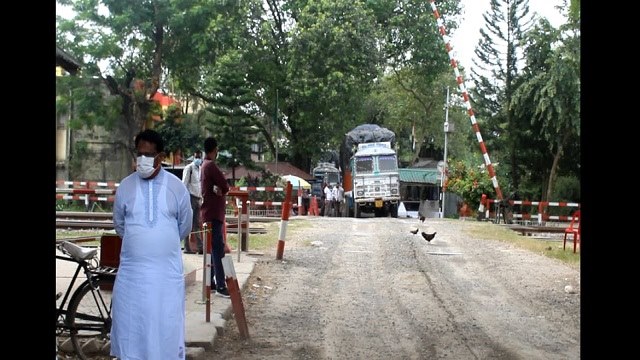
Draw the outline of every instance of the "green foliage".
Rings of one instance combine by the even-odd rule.
[[[97,79],[120,101],[114,104],[111,112],[94,121],[95,101],[79,103],[76,119],[83,122],[99,121],[121,125],[117,128],[124,130],[122,145],[133,151],[133,137],[148,124],[150,114],[157,113],[152,97],[162,85],[164,71],[170,69],[168,60],[186,54],[184,50],[194,36],[200,36],[209,25],[211,1],[205,0],[151,1],[105,0],[77,0],[60,2],[69,5],[76,14],[72,20],[56,17],[56,42],[73,56],[83,61],[80,77]],[[89,100],[97,86],[86,87],[85,97]],[[178,64],[195,68],[193,62]]]
[[[72,148],[71,153],[69,160],[69,168],[70,178],[73,179],[79,178],[81,174],[83,161],[87,159],[90,153],[87,141],[77,141]]]
[[[282,186],[280,175],[273,174],[263,169],[260,176],[247,178],[248,177],[242,177],[238,180],[236,182],[235,186],[239,187],[248,186],[250,187],[273,186],[277,185]],[[284,191],[273,192],[271,191],[249,191],[249,199],[253,201],[275,201],[280,202],[284,200]]]
[[[154,128],[162,137],[165,143],[165,153],[174,153],[179,150],[186,156],[192,154],[194,150],[202,147],[204,139],[198,126],[194,122],[187,120],[191,117],[182,115],[181,111],[176,105],[171,105],[167,108],[165,118]]]
[[[251,88],[248,85],[246,77],[248,66],[242,59],[242,53],[238,51],[229,51],[220,57],[218,65],[211,79],[211,87],[207,90],[211,95],[211,100],[207,109],[213,116],[208,120],[209,124],[208,129],[218,141],[218,147],[221,151],[225,151],[230,155],[226,157],[221,155],[218,160],[222,166],[233,168],[243,165],[249,168],[254,168],[254,163],[251,157],[251,146],[255,141],[258,130],[254,125],[255,121],[253,117],[255,113]]]
[[[56,211],[79,211],[84,212],[87,210],[85,205],[84,200],[65,200],[57,199],[56,202]]]
[[[202,144],[203,135],[214,135],[220,141],[220,148],[233,154],[224,165],[251,164],[249,147],[253,142],[269,149],[266,159],[275,159],[277,145],[278,155],[306,171],[326,150],[337,150],[346,131],[361,123],[375,123],[395,131],[402,161],[409,164],[419,155],[439,159],[445,145],[443,132],[445,91],[447,86],[453,90],[448,122],[455,124],[456,131],[448,135],[448,155],[469,163],[478,162],[478,143],[458,94],[446,52],[428,1],[360,0],[254,0],[232,1],[189,0],[138,2],[126,0],[58,0],[72,6],[78,14],[72,21],[57,19],[57,44],[84,63],[80,76],[57,81],[56,115],[71,114],[70,126],[98,125],[131,131],[119,137],[129,142],[149,115],[161,115],[167,123],[159,126],[170,150],[182,149],[185,156]],[[528,32],[527,0],[492,0],[487,25],[477,49],[483,77],[474,77],[473,107],[493,163],[500,162],[503,175],[497,176],[503,189],[514,187],[520,192],[541,194],[546,189],[545,180],[552,177],[550,150],[559,153],[557,134],[570,133],[557,164],[557,176],[579,176],[579,101],[580,93],[575,91],[579,70],[579,40],[565,27],[560,37]],[[174,121],[149,99],[155,89],[168,89],[183,105],[182,121]],[[449,33],[456,29],[460,13],[460,0],[438,1],[438,9]],[[574,31],[579,28],[579,1],[572,0],[569,13]],[[526,50],[528,73],[516,71],[522,48]],[[417,150],[411,149],[411,129],[415,122]],[[497,30],[507,21],[512,28],[507,32]],[[510,97],[521,86],[517,101]],[[196,100],[205,106],[190,106]]]
[[[69,116],[68,126],[73,129],[90,128],[94,126],[101,126],[109,130],[114,128],[118,115],[118,110],[121,103],[120,99],[109,94],[108,90],[100,81],[93,79],[89,79],[72,76],[64,76],[60,77],[56,77],[56,116]]]
[[[306,169],[310,168],[310,159],[312,155],[330,149],[337,149],[344,133],[361,121],[362,99],[379,73],[380,53],[376,43],[377,30],[371,13],[362,1],[352,1],[346,0],[295,2],[296,25],[291,32],[285,35],[291,39],[287,45],[285,58],[286,64],[282,79],[287,79],[285,83],[279,84],[282,107],[282,118],[278,118],[280,131],[289,141],[290,160],[294,165]]]
[[[580,180],[573,176],[559,176],[556,180],[555,186],[552,195],[551,199],[555,201],[580,202],[581,198],[581,191]]]
[[[448,142],[447,147],[450,155],[461,158],[469,151],[471,143],[467,137],[468,129],[466,114],[460,106],[454,106],[453,98],[455,94],[456,85],[449,68],[433,79],[432,83],[425,83],[420,76],[409,69],[405,69],[384,76],[374,89],[368,99],[372,115],[369,123],[382,123],[387,127],[395,132],[400,159],[408,166],[414,163],[419,154],[438,159],[444,151],[444,130],[443,125],[445,120],[446,88],[450,87],[450,104],[448,120],[456,130],[448,135]],[[415,124],[416,146],[413,150],[412,128]]]
[[[527,66],[521,78],[521,85],[514,91],[512,107],[516,114],[529,119],[530,139],[536,139],[536,152],[528,159],[535,161],[529,169],[547,177],[538,179],[539,183],[547,183],[546,192],[542,197],[550,200],[554,192],[555,180],[558,173],[579,175],[580,133],[580,39],[578,22],[570,21],[559,29],[555,29],[545,20],[541,20],[529,34],[525,48]]]
[[[491,195],[494,191],[493,186],[486,170],[484,169],[477,169],[460,160],[456,161],[449,161],[447,178],[445,188],[448,191],[455,193],[461,197],[472,209],[476,209],[479,205],[482,194]]]
[[[521,53],[521,44],[526,37],[526,33],[531,27],[532,15],[529,11],[528,0],[490,0],[490,10],[484,15],[485,26],[480,29],[480,39],[474,53],[478,57],[474,61],[475,66],[472,71],[472,76],[475,86],[471,91],[475,110],[484,133],[483,138],[495,161],[499,161],[508,167],[508,183],[518,189],[522,174],[521,159],[518,155],[520,141],[525,138],[523,133],[527,128],[525,118],[515,116],[511,107],[512,95],[518,84],[518,77],[523,61]]]

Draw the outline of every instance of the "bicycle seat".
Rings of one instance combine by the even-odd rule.
[[[74,259],[81,261],[89,259],[94,257],[97,252],[97,248],[84,248],[71,242],[65,241],[60,244]]]

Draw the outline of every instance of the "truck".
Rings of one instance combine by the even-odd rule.
[[[364,124],[358,126],[346,133],[340,149],[340,167],[342,171],[343,186],[345,194],[345,205],[347,209],[344,213],[357,218],[362,217],[363,212],[372,213],[377,217],[398,216],[398,208],[400,201],[400,184],[397,154],[395,148],[395,133],[389,129],[373,124]]]
[[[312,175],[314,176],[314,180],[312,183],[312,190],[311,194],[316,196],[319,198],[323,196],[322,189],[322,185],[325,183],[334,186],[338,183],[341,183],[341,175],[340,171],[333,163],[329,162],[324,162],[320,161],[317,165],[312,171]]]

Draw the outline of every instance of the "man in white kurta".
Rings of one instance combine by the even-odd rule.
[[[114,204],[113,217],[116,232],[122,239],[120,262],[113,290],[111,342],[111,354],[121,360],[158,360],[185,359],[185,289],[181,245],[181,239],[189,234],[192,224],[192,212],[189,193],[179,178],[161,168],[160,163],[152,153],[149,157],[154,157],[154,169],[149,178],[142,177],[140,169],[122,180],[117,190]],[[140,146],[135,142],[140,154]],[[139,156],[138,161],[145,160]]]

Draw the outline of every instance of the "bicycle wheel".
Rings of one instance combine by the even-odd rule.
[[[77,356],[82,360],[86,360],[100,356],[104,356],[108,359],[110,348],[111,312],[111,300],[113,285],[115,277],[103,277],[99,280],[92,280],[96,285],[95,289],[91,284],[90,280],[86,280],[74,293],[68,306],[67,323],[71,329],[70,334],[71,341]]]

